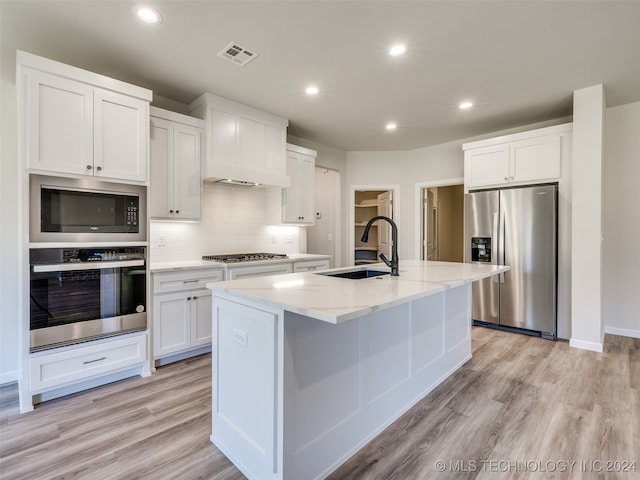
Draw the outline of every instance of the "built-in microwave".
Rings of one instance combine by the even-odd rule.
[[[147,240],[146,203],[146,186],[106,182],[90,178],[76,179],[38,175],[30,175],[30,224],[29,237],[31,242],[143,242]]]

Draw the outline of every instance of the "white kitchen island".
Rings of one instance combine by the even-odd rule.
[[[207,284],[213,293],[213,357],[212,442],[250,479],[323,479],[467,361],[471,358],[471,282],[506,271],[509,267],[441,262],[401,261],[399,277],[384,276],[357,280],[331,277],[315,273],[298,273]],[[354,269],[388,270],[382,263]]]

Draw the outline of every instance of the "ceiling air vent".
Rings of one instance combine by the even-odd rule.
[[[218,56],[228,60],[233,63],[239,66],[244,66],[248,63],[253,59],[259,55],[244,48],[233,42],[230,42],[223,50],[218,53]]]

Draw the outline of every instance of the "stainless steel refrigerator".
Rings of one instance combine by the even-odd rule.
[[[538,186],[473,192],[465,195],[465,262],[511,266],[511,270],[503,274],[473,283],[472,317],[475,325],[494,326],[538,335],[550,339],[556,339],[557,322],[557,185],[544,185]]]

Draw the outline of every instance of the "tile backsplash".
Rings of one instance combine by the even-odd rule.
[[[201,222],[156,221],[152,220],[150,228],[150,259],[155,262],[168,261],[193,260],[200,259],[202,255],[251,252],[267,252],[291,254],[304,253],[306,245],[302,246],[306,237],[300,233],[301,227],[273,226],[266,224],[266,190],[262,188],[241,188],[204,182],[203,187]]]

